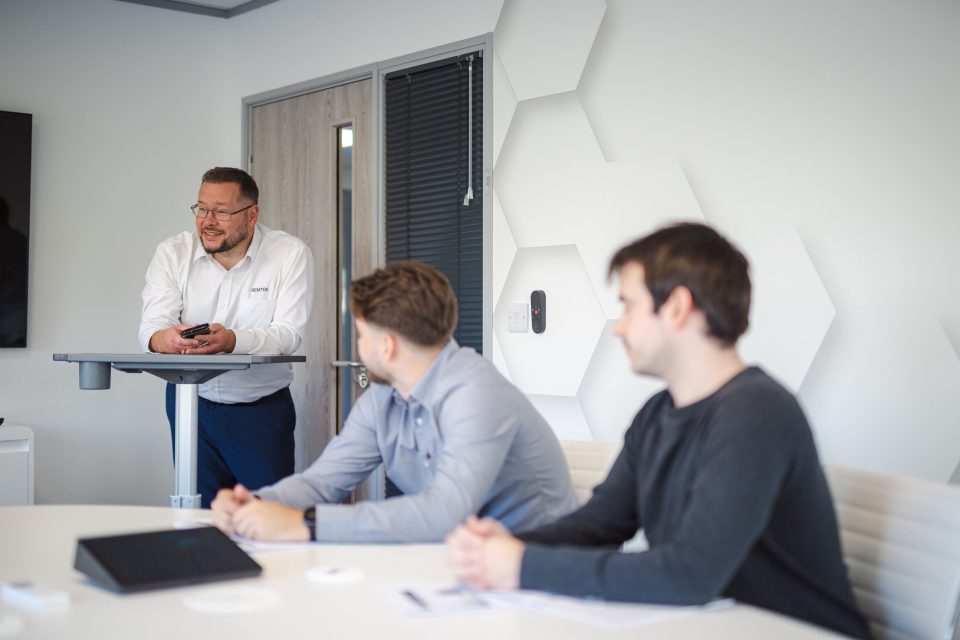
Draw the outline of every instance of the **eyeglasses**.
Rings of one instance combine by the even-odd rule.
[[[225,222],[231,220],[233,216],[255,206],[255,203],[254,203],[232,212],[204,208],[197,204],[192,205],[190,209],[194,216],[198,218],[206,218],[208,214],[212,213],[217,221]]]

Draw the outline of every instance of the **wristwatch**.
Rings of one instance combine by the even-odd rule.
[[[303,519],[304,525],[309,529],[310,541],[316,541],[316,510],[314,506],[303,510]]]

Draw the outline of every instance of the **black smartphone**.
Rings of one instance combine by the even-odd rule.
[[[209,323],[203,323],[183,330],[181,333],[182,338],[192,338],[196,336],[209,333]]]

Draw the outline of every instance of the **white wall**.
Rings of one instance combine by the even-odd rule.
[[[655,383],[632,377],[608,328],[617,304],[601,278],[611,248],[676,217],[707,219],[741,242],[756,266],[756,313],[745,351],[800,392],[827,459],[945,480],[960,460],[960,410],[952,400],[960,387],[960,301],[952,294],[958,265],[960,166],[959,7],[953,2],[881,0],[783,5],[755,1],[517,0],[477,2],[284,0],[227,21],[105,0],[4,0],[0,5],[0,109],[35,113],[29,349],[0,351],[0,416],[37,430],[37,501],[164,504],[172,483],[161,380],[115,372],[112,391],[78,391],[76,366],[50,362],[54,351],[134,351],[143,270],[157,241],[190,225],[187,211],[202,171],[215,163],[239,164],[241,97],[495,30],[495,293],[542,288],[538,256],[560,261],[582,286],[549,290],[548,307],[563,311],[539,338],[579,355],[574,372],[531,391],[533,399],[564,436],[615,440]],[[532,333],[515,343],[497,328],[495,361],[510,374],[536,344]],[[586,326],[582,336],[559,328]]]
[[[542,397],[558,431],[601,440],[618,439],[635,411],[657,385],[629,375],[622,351],[610,345],[609,328],[596,340],[597,312],[611,320],[618,314],[614,289],[604,283],[604,266],[616,246],[675,219],[707,220],[740,243],[754,265],[755,311],[741,351],[797,391],[810,417],[825,460],[946,481],[960,463],[960,298],[954,295],[960,264],[960,83],[960,4],[931,1],[867,0],[794,3],[693,0],[506,0],[493,38],[498,52],[494,81],[496,159],[494,183],[498,208],[495,223],[496,360],[526,392]],[[538,288],[547,288],[548,330],[543,336],[506,333],[505,308]],[[549,281],[554,269],[581,273],[567,287]],[[571,354],[565,367],[538,367],[547,354]]]
[[[219,124],[226,107],[226,29],[222,22],[103,0],[9,0],[0,4],[0,109],[34,113],[34,129],[28,349],[0,351],[0,413],[9,423],[32,427],[36,433],[36,502],[164,503],[172,487],[171,454],[162,401],[163,383],[154,377],[114,373],[111,391],[79,391],[77,365],[51,362],[52,352],[135,352],[142,275],[157,241],[191,225],[189,210],[203,168],[230,160],[227,130]]]
[[[327,2],[288,0],[227,20],[104,0],[4,0],[0,5],[0,109],[34,113],[34,129],[29,346],[26,350],[0,350],[0,417],[36,430],[37,453],[36,498],[39,503],[119,503],[166,504],[173,483],[170,446],[162,398],[163,382],[152,376],[115,373],[110,391],[79,391],[77,365],[51,362],[53,352],[135,352],[143,272],[158,241],[191,225],[187,206],[193,201],[202,171],[216,164],[240,164],[240,98],[251,94],[443,44],[493,30],[501,2]]]

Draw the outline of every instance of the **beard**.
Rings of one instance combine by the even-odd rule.
[[[201,243],[208,254],[214,254],[227,252],[246,241],[249,235],[246,227],[244,226],[236,233],[232,235],[228,233],[224,233],[221,237],[219,245],[209,246],[201,233]],[[216,229],[204,229],[204,231],[216,231]]]

